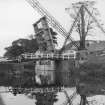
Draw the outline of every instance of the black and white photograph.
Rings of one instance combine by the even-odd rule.
[[[105,0],[0,0],[0,105],[105,105]]]

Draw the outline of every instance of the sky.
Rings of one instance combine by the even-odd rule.
[[[5,48],[9,46],[10,46],[13,41],[18,39],[21,38],[29,38],[27,37],[31,34],[34,34],[33,23],[35,23],[41,17],[39,13],[30,6],[30,4],[28,4],[26,0],[0,0],[0,57],[1,55],[2,57],[5,52]],[[70,28],[72,23],[71,19],[67,12],[66,13],[65,8],[67,8],[71,6],[71,2],[72,3],[80,0],[38,0],[43,7],[47,9],[50,13],[51,14],[55,17],[66,30],[69,31]],[[96,2],[96,8],[99,10],[100,14],[101,23],[104,23],[105,25],[105,0],[95,0]],[[59,35],[58,40],[59,46],[61,46],[64,39],[63,37]],[[99,39],[104,40],[105,38],[103,34],[103,36],[97,35],[97,38],[95,35],[95,39]],[[72,37],[75,39],[78,36],[73,35]],[[90,1],[92,0],[88,0]],[[104,27],[105,29],[105,26]]]

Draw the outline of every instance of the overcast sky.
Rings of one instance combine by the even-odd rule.
[[[5,51],[4,48],[10,46],[12,42],[13,41],[19,38],[27,38],[29,34],[34,34],[34,32],[32,24],[36,22],[40,17],[40,15],[24,0],[0,0],[0,56],[2,56],[3,55]],[[69,30],[71,24],[71,20],[69,16],[65,10],[65,8],[69,7],[71,3],[76,1],[78,0],[39,0],[39,1],[43,7],[44,7],[60,22],[67,31]],[[96,9],[97,7],[99,11],[101,15],[102,24],[103,22],[105,25],[105,0],[96,0],[97,2]],[[97,36],[96,40],[97,39],[102,38],[100,39],[105,39],[104,35],[102,36]],[[59,37],[59,43],[63,42],[61,41],[62,37]],[[73,37],[75,38],[74,35]]]

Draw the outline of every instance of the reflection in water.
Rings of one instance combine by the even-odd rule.
[[[67,100],[65,95],[64,92],[49,92],[47,93],[43,92],[45,93],[37,92],[38,93],[32,92],[34,93],[30,92],[27,94],[17,94],[15,97],[13,94],[9,93],[0,93],[0,105],[67,105]],[[89,105],[105,105],[105,95],[98,95],[91,97],[87,97],[87,98]],[[80,96],[78,95],[75,97],[74,98],[72,102],[72,105],[79,105],[80,103]],[[70,89],[64,89],[66,90],[68,95],[69,95],[70,98],[74,92],[75,89],[68,88]],[[0,91],[2,91],[0,92],[8,90],[8,88],[0,87]],[[30,98],[29,96],[30,93]],[[3,102],[2,100],[3,98]]]
[[[36,103],[34,104],[39,105],[54,105],[54,104],[57,100],[56,95],[57,97],[56,93],[53,92],[49,93],[51,92],[47,93],[39,93],[35,94],[36,99]]]
[[[5,92],[5,91],[8,91],[8,88],[7,87],[0,87],[0,91],[1,92],[0,95],[3,100],[3,102],[4,104],[3,104],[0,102],[0,105],[35,105],[35,100],[30,99],[23,94],[19,94],[15,96],[9,92]],[[1,100],[0,101],[1,101]]]
[[[36,92],[38,93],[32,92],[31,91],[26,94],[24,93],[22,94],[18,94],[14,96],[13,92],[12,95],[10,92],[8,93],[9,92],[1,93],[1,97],[2,97],[5,104],[5,105],[54,105],[54,103],[58,101],[58,99],[56,97],[57,92],[46,92],[40,93],[42,92]],[[4,91],[8,90],[8,88],[2,87],[0,87],[0,91]],[[0,105],[4,105],[4,104],[1,104],[0,102]]]

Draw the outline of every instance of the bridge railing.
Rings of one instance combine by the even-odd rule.
[[[66,53],[62,54],[56,54],[52,53],[42,54],[38,53],[40,54],[30,53],[25,53],[27,54],[23,54],[22,53],[21,58],[26,59],[37,59],[35,60],[42,59],[60,59],[67,60],[72,59],[76,59],[76,53],[70,53],[64,54]]]

